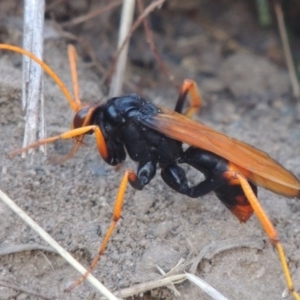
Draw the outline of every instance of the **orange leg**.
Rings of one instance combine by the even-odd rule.
[[[69,61],[71,72],[72,79],[73,85],[75,105],[77,108],[78,111],[82,106],[79,96],[79,88],[77,72],[76,64],[76,60],[77,56],[75,47],[72,45],[68,45],[68,53]]]
[[[131,170],[127,170],[124,175],[119,188],[116,199],[113,214],[112,221],[107,231],[103,241],[96,256],[93,260],[90,266],[85,274],[68,288],[64,291],[69,292],[84,281],[89,273],[93,271],[104,252],[107,246],[109,240],[121,216],[122,207],[123,203],[124,196],[128,183],[128,181],[133,183],[137,181],[138,179],[135,173]]]
[[[91,131],[94,131],[96,139],[98,150],[103,159],[106,160],[108,157],[108,151],[104,137],[99,127],[95,125],[89,125],[91,126],[86,126],[68,131],[59,135],[52,137],[47,138],[43,140],[38,141],[24,148],[13,151],[9,154],[10,159],[11,158],[18,154],[19,154],[28,150],[39,146],[42,145],[53,142],[60,139],[67,139],[74,138],[78,140],[78,144],[80,145],[81,144],[83,139],[83,135]],[[75,144],[75,150],[72,149],[72,153],[78,149]]]
[[[234,172],[233,175],[235,177],[239,180],[242,188],[247,198],[263,227],[271,242],[277,250],[282,266],[283,270],[286,280],[287,286],[290,292],[296,300],[300,300],[300,296],[294,289],[294,285],[292,280],[284,251],[281,243],[277,234],[276,230],[266,214],[260,204],[257,198],[253,192],[252,189],[247,181],[243,176],[239,174]]]
[[[72,44],[68,45],[68,55],[70,67],[73,86],[74,98],[74,107],[76,107],[76,111],[79,111],[82,107],[82,105],[79,96],[79,88],[77,71],[76,64],[76,60],[77,56],[75,47]],[[76,137],[76,143],[66,156],[56,158],[51,160],[52,163],[61,164],[70,159],[76,154],[79,148],[83,142],[84,137],[83,135],[81,136]],[[88,114],[83,125],[84,126],[86,126],[90,121],[91,116],[93,111],[93,109],[91,109]]]
[[[191,101],[190,106],[183,114],[186,116],[191,118],[196,111],[201,107],[202,103],[202,98],[197,86],[197,85],[194,81],[187,79],[183,82],[180,92],[175,108],[175,112],[182,113],[183,107],[187,97],[188,92],[189,93]]]

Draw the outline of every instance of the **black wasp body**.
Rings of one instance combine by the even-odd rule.
[[[104,158],[107,163],[114,166],[121,163],[126,159],[126,152],[132,160],[138,163],[137,174],[137,179],[128,182],[136,189],[141,190],[147,185],[156,174],[157,166],[161,168],[161,175],[166,184],[176,191],[180,193],[194,198],[202,196],[214,190],[220,200],[234,213],[233,209],[242,206],[249,208],[249,204],[239,184],[236,184],[224,175],[228,169],[228,161],[221,157],[211,152],[194,147],[190,147],[184,151],[182,142],[173,139],[158,131],[152,129],[147,126],[147,120],[155,115],[160,114],[160,108],[142,98],[135,94],[109,99],[106,104],[97,106],[91,117],[91,124],[99,127],[104,137],[108,151],[108,156]],[[190,187],[187,179],[185,170],[179,165],[184,163],[192,166],[204,174],[205,180],[194,186]],[[242,216],[239,214],[240,220],[245,222],[250,216],[247,209],[247,214]],[[251,185],[256,194],[256,186]]]

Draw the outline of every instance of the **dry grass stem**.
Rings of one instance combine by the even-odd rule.
[[[192,282],[200,288],[208,295],[213,299],[216,300],[227,300],[229,299],[225,297],[216,290],[210,285],[198,277],[192,274],[188,273],[186,273],[187,279]]]
[[[7,205],[28,225],[41,236],[42,239],[46,241],[49,245],[55,249],[57,253],[63,257],[66,261],[82,275],[86,273],[86,269],[77,261],[63,248],[46,232],[34,221],[18,206],[2,191],[0,189],[0,197],[3,202]],[[117,298],[98,281],[93,275],[89,274],[86,279],[102,294],[109,300],[117,300]]]
[[[167,273],[164,272],[160,267],[156,266],[156,267],[163,276],[159,279],[135,285],[124,289],[116,293],[117,296],[123,298],[131,297],[142,294],[148,291],[161,287],[166,287],[172,290],[175,297],[179,297],[181,295],[179,291],[175,288],[175,284],[179,284],[185,281],[185,280],[189,280],[201,288],[204,292],[215,300],[227,300],[227,299],[207,283],[201,279],[192,274],[187,273],[181,274],[173,274],[182,270],[187,264],[184,259],[180,259],[176,266]]]
[[[176,297],[180,296],[181,295],[179,291],[178,291],[173,283],[170,284],[166,286],[166,287],[171,290]],[[168,277],[164,275],[166,275],[166,274],[163,269],[158,266],[156,266],[157,270],[166,278]]]
[[[194,275],[189,273],[184,273],[186,274],[181,274],[173,275],[155,280],[135,285],[131,287],[122,290],[116,293],[117,296],[123,298],[132,297],[136,295],[139,295],[157,288],[163,287],[167,287],[169,288],[173,286],[176,289],[171,290],[175,293],[174,296],[180,296],[180,294],[177,290],[174,285],[179,284],[185,281],[185,280],[189,280],[198,286],[204,292],[215,300],[227,300],[227,298],[225,297],[211,286],[201,279]]]
[[[165,75],[173,85],[174,83],[174,76],[170,74],[170,73],[167,67],[164,63],[154,42],[153,35],[153,33],[149,25],[149,23],[147,19],[147,17],[145,17],[143,21],[143,24],[146,35],[147,41],[152,52],[158,65],[161,69]],[[144,10],[144,6],[142,0],[138,0],[138,3],[139,13],[142,14]]]
[[[118,47],[118,51],[115,57],[114,62],[110,71],[108,75],[109,78],[114,72],[116,68],[116,64],[118,64],[120,59],[120,56],[123,51],[123,49],[127,46],[130,39],[133,33],[140,25],[147,16],[154,10],[162,5],[165,1],[166,0],[156,0],[146,7],[142,14],[140,14],[136,21],[135,21],[130,29],[130,30],[120,46]],[[112,92],[114,92],[112,90],[116,91],[116,88],[112,87],[114,86],[114,82],[112,82],[110,95],[111,97],[113,96]]]
[[[119,58],[117,62],[115,72],[112,81],[110,89],[110,98],[121,94],[122,90],[123,83],[127,60],[128,50],[129,46],[129,42],[126,43],[122,50],[120,50],[130,31],[133,20],[133,16],[135,5],[135,0],[123,0],[123,3],[119,31],[119,35],[118,48],[120,52]]]
[[[151,281],[135,285],[131,287],[127,288],[124,289],[118,292],[116,292],[116,295],[121,298],[125,298],[140,294],[152,290],[156,288],[163,287],[167,286],[171,284],[177,284],[182,282],[186,280],[186,275],[184,274],[181,274],[177,275],[173,275],[169,277]]]
[[[23,67],[22,90],[22,106],[26,111],[25,131],[24,133],[23,148],[37,140],[45,138],[44,102],[43,93],[43,82],[42,77],[43,73],[42,68],[30,59],[29,57],[23,56]],[[43,55],[43,37],[45,1],[24,0],[24,17],[23,40],[23,48],[31,52],[41,59]],[[45,146],[41,146],[40,149],[45,153]],[[26,153],[22,153],[22,157],[25,157]]]

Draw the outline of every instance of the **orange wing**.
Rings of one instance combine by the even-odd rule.
[[[256,185],[261,186],[274,192],[289,197],[300,197],[300,182],[294,175],[273,159],[266,153],[253,147],[248,144],[227,136],[211,128],[206,126],[199,122],[194,121],[180,114],[162,107],[158,107],[160,112],[152,117],[141,120],[143,124],[166,135],[167,136],[192,146],[200,148],[214,153],[226,159],[235,165],[242,174]]]

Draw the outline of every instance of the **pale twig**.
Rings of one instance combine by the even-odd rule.
[[[275,9],[278,25],[281,38],[286,61],[292,86],[293,90],[293,95],[298,98],[300,97],[300,89],[293,60],[289,43],[287,35],[284,21],[283,14],[280,3],[276,1],[275,5]]]
[[[215,289],[210,285],[204,281],[200,278],[192,274],[188,273],[186,273],[187,279],[192,282],[199,287],[208,295],[213,299],[216,300],[227,300],[229,299],[225,297],[221,294]]]
[[[168,275],[174,273],[174,270],[178,270],[182,268],[184,260],[183,262],[182,258],[177,265],[169,272],[161,278],[147,282],[135,285],[117,292],[116,293],[117,296],[123,298],[132,297],[160,287],[166,287],[170,288],[172,286],[174,287],[175,284],[179,284],[185,281],[185,280],[189,280],[201,288],[204,292],[215,300],[228,300],[211,286],[201,279],[192,274],[186,273],[182,274]],[[175,289],[172,291],[175,292],[175,296],[178,296],[178,291]]]
[[[39,139],[43,139],[45,135],[44,106],[42,73],[42,70],[40,66],[32,62],[30,58],[23,56],[23,67],[22,90],[22,103],[23,109],[26,109],[25,128],[23,146],[24,147],[34,142]],[[45,1],[43,0],[38,1],[30,0],[24,0],[24,17],[23,40],[23,45],[24,49],[29,51],[36,55],[38,58],[42,59],[43,53],[43,39],[44,13]],[[45,153],[45,147],[43,146],[39,148]],[[25,157],[25,151],[21,156]]]
[[[126,43],[122,50],[120,50],[130,31],[133,19],[133,15],[135,6],[135,0],[123,0],[123,4],[122,9],[120,25],[119,30],[119,34],[118,49],[120,52],[115,71],[110,88],[110,98],[121,94],[127,60],[128,49],[129,47],[129,42]]]
[[[156,267],[163,275],[161,278],[147,282],[134,285],[128,288],[123,289],[115,293],[117,296],[123,298],[132,297],[151,290],[161,287],[165,287],[169,288],[177,284],[184,282],[185,280],[189,280],[200,287],[204,292],[215,300],[224,300],[228,299],[225,297],[207,283],[201,279],[190,273],[176,274],[181,272],[185,268],[189,265],[192,264],[197,266],[202,259],[205,258],[211,259],[215,255],[223,251],[239,247],[248,247],[257,249],[261,249],[265,246],[263,240],[259,240],[247,239],[242,241],[233,239],[223,241],[220,243],[211,243],[204,247],[197,257],[189,262],[186,262],[182,259],[180,259],[176,266],[167,273],[165,275],[163,270],[157,266]],[[172,289],[175,295],[179,295],[177,289]]]
[[[181,295],[179,291],[178,291],[173,283],[170,284],[165,286],[167,287],[167,288],[171,290],[176,297],[180,296]],[[162,268],[160,266],[156,265],[157,270],[166,278],[167,278],[166,274]]]
[[[157,0],[155,1],[154,1],[146,7],[142,14],[140,14],[136,21],[133,24],[129,33],[123,43],[121,47],[119,48],[117,56],[117,58],[119,54],[123,49],[133,33],[140,25],[147,16],[153,11],[157,8],[162,6],[163,4],[166,0]]]
[[[66,261],[82,275],[86,273],[86,269],[80,264],[63,248],[46,232],[34,221],[19,207],[3,192],[0,189],[0,197],[2,201],[6,204],[27,224],[43,238],[49,245],[55,249],[57,253],[63,257]],[[117,298],[108,290],[92,275],[89,273],[86,279],[102,294],[110,300],[117,300]]]
[[[156,288],[163,287],[167,286],[171,284],[176,284],[181,283],[186,280],[186,275],[184,274],[181,274],[177,275],[173,275],[169,277],[165,278],[161,278],[156,280],[151,281],[135,285],[131,287],[123,289],[120,291],[116,292],[116,295],[121,298],[125,298],[140,294],[154,289]]]
[[[162,6],[162,4],[167,0],[156,0],[147,6],[145,10],[144,10],[142,14],[140,14],[136,21],[133,24],[129,32],[120,47],[118,47],[118,51],[116,55],[115,54],[114,62],[109,72],[108,73],[108,78],[114,73],[116,66],[116,61],[118,61],[120,54],[126,46],[128,43],[133,33],[140,25],[143,21],[151,12],[157,8]]]

